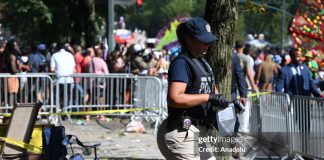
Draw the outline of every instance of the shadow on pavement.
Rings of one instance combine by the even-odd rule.
[[[106,129],[113,130],[122,129],[126,129],[127,124],[131,121],[130,120],[128,117],[119,118],[118,116],[118,118],[114,117],[106,117],[106,121],[105,119],[104,121],[96,119],[96,123],[100,126]]]

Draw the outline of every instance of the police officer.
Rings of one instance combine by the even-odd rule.
[[[226,107],[229,103],[224,96],[215,93],[215,82],[213,72],[207,61],[203,57],[211,43],[218,39],[211,33],[210,25],[204,20],[200,18],[192,18],[178,25],[176,33],[181,46],[181,53],[171,62],[168,74],[168,84],[169,84],[167,101],[168,105],[168,115],[167,119],[163,121],[158,131],[157,139],[158,147],[165,158],[174,160],[181,159],[208,159],[213,158],[212,152],[204,154],[200,151],[202,148],[198,146],[198,138],[200,137],[207,136],[206,129],[208,123],[207,120],[207,114],[209,106],[218,107]]]

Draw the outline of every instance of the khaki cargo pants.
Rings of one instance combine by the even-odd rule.
[[[157,136],[157,141],[159,149],[163,156],[168,160],[216,160],[213,152],[201,152],[201,148],[208,148],[212,146],[208,143],[198,144],[198,137],[204,137],[208,136],[206,131],[204,127],[191,125],[188,131],[182,131],[178,129],[172,130],[173,131],[168,130],[167,125],[167,120],[164,120],[159,128]],[[224,158],[217,157],[217,159],[225,159]]]

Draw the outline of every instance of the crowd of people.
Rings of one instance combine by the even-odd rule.
[[[94,84],[94,78],[90,79],[91,83],[85,89],[84,82],[86,79],[75,77],[62,77],[68,75],[82,73],[102,74],[117,73],[129,73],[139,75],[146,75],[157,76],[166,78],[169,64],[169,56],[166,50],[158,50],[148,47],[142,43],[135,43],[127,46],[122,44],[117,44],[114,50],[108,52],[108,47],[102,44],[100,44],[90,47],[84,48],[77,44],[73,44],[67,43],[63,44],[53,43],[49,46],[42,43],[35,45],[24,45],[20,46],[16,40],[12,39],[3,44],[0,50],[0,73],[14,74],[25,73],[45,73],[43,74],[55,73],[56,77],[61,77],[57,81],[59,85],[60,99],[64,99],[65,91],[69,96],[71,91],[75,92],[71,97],[75,97],[76,92],[82,99],[81,104],[84,100],[90,104],[104,105],[108,101],[108,97],[104,98],[104,92],[108,93],[108,89],[106,84]],[[9,105],[11,106],[19,100],[20,93],[24,88],[26,81],[31,88],[27,90],[31,93],[25,97],[33,98],[32,102],[44,102],[45,90],[49,90],[48,86],[43,86],[45,81],[41,82],[34,77],[29,80],[17,77],[11,77],[6,79],[6,83],[1,81],[2,86],[1,92],[7,92],[8,96],[3,96],[6,94],[1,94],[1,102],[4,102],[5,97],[9,98]],[[98,93],[99,100],[95,100],[91,99]],[[73,98],[73,103],[78,104],[77,99]],[[62,106],[69,106],[63,102],[60,102]],[[95,88],[99,87],[99,93]],[[48,95],[45,99],[49,100]],[[129,103],[130,99],[125,102]],[[126,89],[128,93],[130,91]]]
[[[145,46],[145,44],[141,43],[132,44],[126,47],[125,45],[117,44],[116,45],[115,49],[108,53],[108,48],[102,44],[99,44],[91,47],[83,48],[77,44],[71,44],[67,43],[63,45],[55,43],[51,44],[49,48],[45,44],[31,45],[25,45],[20,48],[16,40],[10,40],[2,45],[0,50],[1,60],[1,73],[17,73],[21,72],[36,73],[45,73],[52,72],[51,67],[57,61],[63,61],[63,59],[58,58],[54,58],[56,53],[65,52],[69,52],[73,57],[73,61],[68,62],[67,64],[71,64],[75,69],[72,73],[95,73],[94,69],[90,71],[92,59],[95,61],[96,67],[106,66],[104,73],[130,73],[142,75],[158,75],[167,72],[169,59],[166,49],[159,51]],[[104,63],[101,63],[102,59]]]
[[[318,97],[320,96],[320,92],[324,90],[323,82],[324,78],[324,57],[320,60],[318,59],[320,51],[313,49],[305,51],[292,47],[285,53],[282,52],[281,48],[277,47],[265,46],[261,48],[253,45],[249,40],[245,42],[241,40],[237,40],[234,47],[233,51],[239,58],[240,64],[246,77],[246,81],[249,89],[261,91],[269,91],[284,92],[290,95],[297,95],[310,96],[312,95]],[[293,76],[298,75],[296,78]]]
[[[211,34],[210,27],[206,21],[200,18],[194,18],[180,24],[177,29],[177,35],[181,48],[181,53],[176,58],[170,55],[168,49],[156,50],[153,45],[143,43],[123,44],[117,44],[113,50],[101,43],[94,46],[84,48],[78,44],[67,43],[63,44],[53,43],[48,46],[42,43],[35,45],[24,45],[20,47],[17,41],[12,39],[2,45],[0,49],[0,73],[8,73],[12,74],[23,73],[55,73],[57,77],[79,73],[107,74],[112,73],[128,73],[139,75],[157,76],[164,79],[168,78],[168,118],[164,121],[159,130],[158,139],[159,148],[165,157],[179,157],[186,156],[197,157],[197,153],[191,140],[178,142],[174,142],[174,145],[184,145],[184,149],[178,154],[178,149],[171,150],[169,142],[176,136],[184,136],[180,130],[185,130],[188,138],[194,138],[194,133],[200,132],[201,136],[206,136],[205,130],[207,126],[205,121],[208,116],[210,105],[215,110],[225,108],[230,102],[215,87],[216,81],[214,77],[215,73],[207,62],[203,57],[212,42],[217,41],[217,37]],[[291,96],[296,95],[322,97],[321,93],[324,89],[324,58],[318,60],[320,50],[311,49],[303,53],[301,49],[292,48],[286,53],[282,52],[281,48],[273,47],[268,43],[261,47],[256,45],[253,37],[248,37],[247,43],[240,39],[236,41],[232,49],[233,65],[233,76],[232,86],[236,81],[238,88],[231,89],[233,94],[238,89],[242,104],[246,106],[247,89],[256,91],[279,92],[285,92]],[[69,96],[69,90],[63,88],[73,88],[81,93],[84,99],[90,99],[82,92],[88,92],[89,88],[82,88],[80,77],[67,77],[56,79],[60,89],[59,97],[64,97],[66,91]],[[13,102],[17,102],[16,98],[21,84],[21,78],[11,77],[6,79],[8,88],[0,91],[7,91]],[[99,92],[99,98],[97,104],[105,106],[103,93]],[[104,82],[95,86],[103,89],[107,88]],[[239,124],[236,124],[235,133],[239,131]],[[191,124],[187,126],[183,123],[189,120]],[[104,119],[104,115],[98,115],[100,119]],[[263,35],[259,35],[259,39],[263,40]],[[214,155],[200,155],[209,157]],[[191,153],[186,155],[181,152]],[[236,95],[231,98],[236,99]]]
[[[108,47],[102,43],[94,46],[84,48],[77,44],[66,43],[62,44],[53,43],[49,46],[42,43],[35,45],[24,45],[20,47],[16,40],[11,40],[2,44],[0,50],[0,65],[1,63],[0,73],[45,73],[54,72],[58,75],[66,75],[76,73],[94,73],[98,74],[119,73],[130,73],[140,75],[146,75],[157,76],[166,78],[168,74],[168,69],[170,62],[174,57],[170,55],[167,49],[158,50],[153,47],[155,45],[142,43],[124,44],[116,43],[116,47],[112,50],[108,51]],[[285,92],[291,95],[303,95],[310,96],[310,92],[301,90],[291,91],[289,81],[284,77],[293,63],[300,64],[306,64],[302,67],[302,71],[309,69],[310,78],[306,80],[296,82],[295,88],[304,85],[306,89],[310,87],[314,96],[319,96],[318,88],[323,91],[324,69],[324,58],[318,59],[320,50],[310,49],[304,53],[297,49],[292,48],[287,53],[283,53],[280,47],[270,47],[269,43],[264,43],[265,45],[261,47],[256,45],[255,40],[250,34],[245,42],[241,40],[237,40],[233,47],[233,53],[238,56],[249,89],[263,91],[270,91]],[[11,78],[8,82],[8,93],[13,94],[17,94],[19,87],[19,79]],[[63,83],[81,83],[79,78],[71,78]],[[300,52],[298,60],[295,60],[294,52]],[[293,73],[299,73],[295,69]],[[303,78],[309,78],[304,76]]]

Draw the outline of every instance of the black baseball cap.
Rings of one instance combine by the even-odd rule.
[[[200,41],[204,43],[211,43],[216,40],[218,40],[218,38],[211,33],[211,28],[208,22],[201,18],[191,18],[185,22],[186,30],[187,28],[187,33],[196,38]]]

